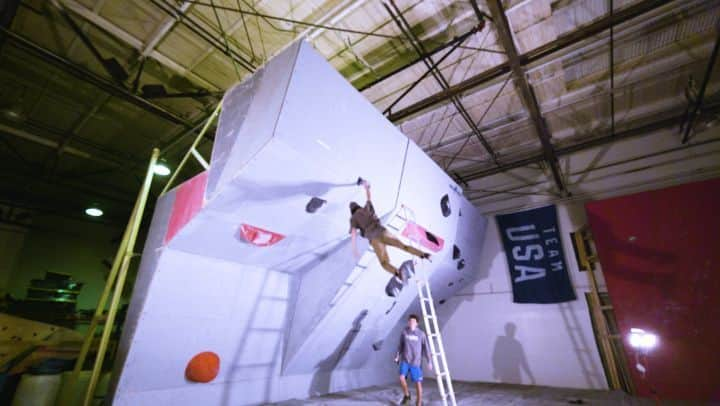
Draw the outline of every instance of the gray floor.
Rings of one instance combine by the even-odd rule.
[[[570,405],[574,404],[597,405],[652,405],[653,401],[646,399],[633,398],[620,391],[585,390],[502,384],[454,382],[457,404],[462,405]],[[305,400],[292,400],[275,404],[285,406],[308,405],[397,405],[402,397],[402,393],[398,384],[397,385],[379,386],[332,394]],[[427,379],[424,386],[425,392],[423,398],[425,406],[440,404],[440,396],[435,382]],[[413,392],[413,401],[409,404],[414,405],[415,397]]]

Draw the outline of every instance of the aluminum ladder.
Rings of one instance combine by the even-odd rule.
[[[421,267],[416,264],[415,277],[425,329],[430,349],[433,367],[443,406],[451,405],[456,406],[456,401],[439,325],[425,266]],[[404,227],[398,227],[398,221],[393,224],[395,219],[400,220],[404,225],[408,223],[415,223],[415,214],[409,207],[402,205],[388,225],[400,233]],[[411,246],[421,249],[419,240],[398,235],[399,238],[405,238],[411,242]]]

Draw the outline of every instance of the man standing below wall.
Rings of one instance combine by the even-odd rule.
[[[399,362],[399,367],[400,381],[404,395],[402,404],[408,404],[411,399],[406,379],[408,373],[416,386],[417,395],[416,406],[422,405],[422,382],[423,378],[422,369],[423,358],[431,371],[433,366],[430,360],[430,353],[426,335],[422,330],[418,328],[418,315],[411,314],[408,319],[408,324],[401,334],[398,351],[394,362]]]

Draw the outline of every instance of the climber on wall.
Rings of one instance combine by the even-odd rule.
[[[387,250],[388,245],[398,248],[423,259],[429,259],[431,255],[415,248],[407,245],[391,234],[382,226],[373,206],[371,201],[370,184],[366,181],[361,179],[357,182],[364,187],[366,192],[367,201],[364,207],[355,202],[351,202],[349,206],[351,214],[350,223],[350,229],[353,253],[356,259],[359,259],[359,254],[357,250],[356,237],[358,228],[362,237],[368,239],[376,254],[382,267],[387,271],[402,280],[402,275],[400,271],[390,263],[389,256]]]

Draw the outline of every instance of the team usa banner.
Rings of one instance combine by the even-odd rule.
[[[513,287],[513,301],[517,303],[559,303],[575,300],[576,296],[569,278],[561,240],[561,236],[557,221],[557,207],[553,205],[511,214],[501,215],[496,217],[506,255]]]

